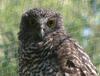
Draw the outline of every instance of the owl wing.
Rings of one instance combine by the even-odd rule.
[[[82,47],[76,42],[70,38],[68,39],[66,39],[58,48],[58,52],[57,50],[58,55],[58,59],[59,59],[60,66],[62,70],[65,74],[65,76],[97,76],[96,69],[94,65],[92,63],[89,57],[84,51]]]

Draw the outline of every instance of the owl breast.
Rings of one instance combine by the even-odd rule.
[[[19,70],[20,72],[20,76],[56,76],[58,73],[61,75],[59,76],[62,76],[61,73],[59,73],[59,71],[60,68],[58,62],[57,55],[53,52],[53,48],[51,51],[49,45],[48,44],[46,45],[44,47],[43,45],[47,42],[45,42],[42,44],[39,43],[39,45],[33,44],[27,48],[23,48],[22,50],[24,51],[20,54],[21,56],[20,55],[21,59],[20,57],[21,60],[19,61],[19,63],[20,61],[19,66],[21,66]],[[48,47],[47,49],[47,45],[48,45]]]

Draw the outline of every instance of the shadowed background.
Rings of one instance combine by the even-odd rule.
[[[74,38],[82,45],[91,58],[92,62],[94,63],[97,68],[98,72],[100,72],[100,0],[0,0],[0,76],[18,76],[18,72],[17,71],[18,67],[17,53],[18,47],[18,43],[17,34],[19,30],[19,26],[22,13],[31,8],[36,8],[34,7],[42,8],[46,8],[55,10],[59,12],[60,12],[64,19],[64,24],[66,28],[66,29],[72,36]]]

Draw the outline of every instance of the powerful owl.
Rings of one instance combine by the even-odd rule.
[[[97,73],[95,67],[92,63],[88,55],[84,52],[83,48],[79,46],[79,45],[76,41],[71,38],[67,32],[65,32],[63,22],[61,15],[57,12],[50,10],[39,8],[33,8],[35,9],[31,9],[25,12],[22,16],[20,27],[19,36],[18,35],[19,41],[19,76],[97,76]]]

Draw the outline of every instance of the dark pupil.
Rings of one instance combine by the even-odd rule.
[[[54,25],[54,21],[53,20],[49,20],[51,21],[47,21],[49,22],[47,23],[49,27],[52,27]]]

